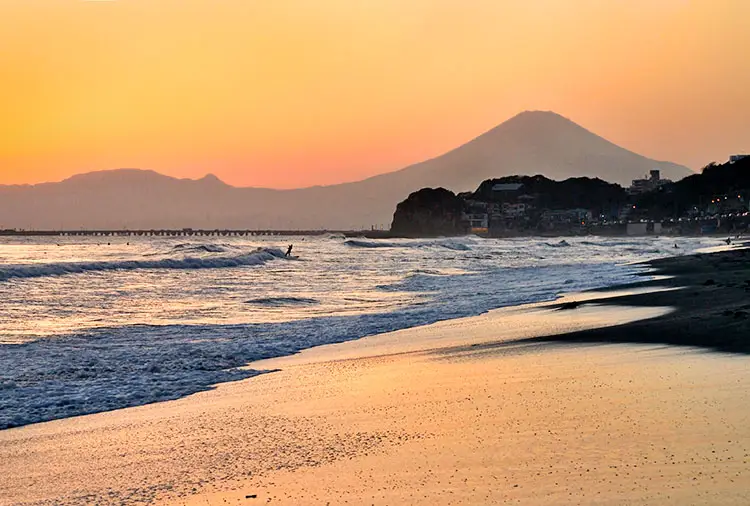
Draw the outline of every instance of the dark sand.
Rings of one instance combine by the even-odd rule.
[[[553,336],[525,339],[515,342],[586,342],[660,344],[702,347],[717,351],[750,354],[750,249],[742,248],[726,251],[660,259],[646,263],[655,269],[651,274],[670,277],[636,283],[628,287],[672,287],[677,289],[673,290],[601,298],[591,302],[595,304],[637,306],[669,306],[675,308],[674,312],[655,318],[637,321],[618,326],[593,329]],[[573,311],[586,303],[559,304],[559,310]]]

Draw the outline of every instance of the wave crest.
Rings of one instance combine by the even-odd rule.
[[[189,252],[221,253],[227,252],[229,247],[228,245],[222,245],[209,243],[201,244],[184,243],[182,244],[178,244],[173,247],[171,251],[184,253]]]
[[[81,262],[73,262],[38,264],[7,265],[0,267],[0,282],[15,278],[33,278],[106,271],[153,269],[177,269],[182,270],[224,268],[258,265],[262,265],[268,261],[279,258],[284,258],[284,254],[280,249],[272,248],[259,248],[252,252],[232,256],[201,258],[192,257],[180,258],[168,258],[149,260],[132,260]]]
[[[376,240],[366,240],[350,239],[343,242],[348,246],[362,248],[413,248],[440,247],[453,250],[464,251],[468,251],[472,249],[466,244],[455,240],[409,241],[411,242],[392,242]]]
[[[246,301],[247,304],[253,304],[267,306],[298,305],[308,305],[319,304],[318,300],[312,298],[298,297],[293,297],[265,297],[253,299]]]

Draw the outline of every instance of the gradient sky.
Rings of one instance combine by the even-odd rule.
[[[553,110],[620,145],[644,155],[697,168],[735,152],[750,152],[750,0],[4,0],[0,0],[0,183],[32,183],[60,179],[76,173],[122,167],[148,168],[170,175],[195,178],[211,172],[233,185],[295,187],[355,180],[435,156],[461,144],[525,109]]]

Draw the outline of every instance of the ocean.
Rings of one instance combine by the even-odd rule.
[[[251,361],[294,353],[305,348],[481,313],[500,307],[555,299],[559,294],[628,283],[645,270],[635,262],[720,246],[719,238],[604,238],[600,237],[489,239],[470,237],[421,240],[378,240],[319,237],[262,237],[160,238],[106,237],[0,238],[0,429],[183,397],[224,382],[248,378],[263,372],[241,367]],[[294,244],[294,259],[283,256],[288,244]]]

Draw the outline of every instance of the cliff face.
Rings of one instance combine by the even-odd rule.
[[[424,188],[409,195],[407,199],[399,203],[394,214],[391,229],[392,234],[407,236],[419,236],[460,235],[466,233],[466,228],[462,225],[461,218],[464,204],[463,200],[450,191],[443,188]]]

